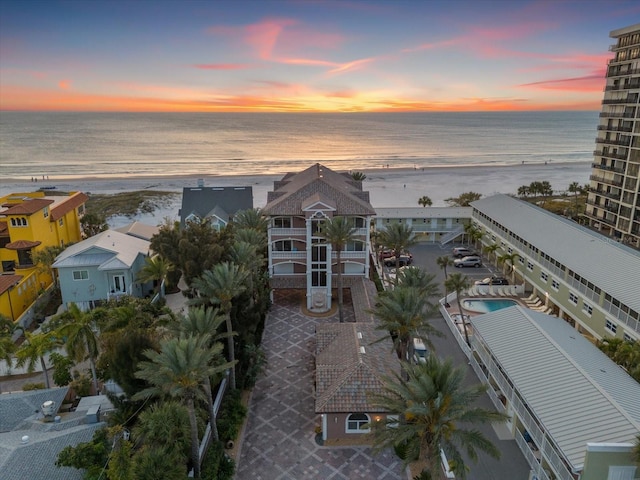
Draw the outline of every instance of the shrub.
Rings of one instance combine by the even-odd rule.
[[[37,383],[27,383],[23,384],[23,391],[31,391],[36,390],[45,389],[45,385],[42,381]]]
[[[231,480],[235,472],[235,462],[224,452],[224,448],[222,442],[212,442],[204,460],[202,467],[202,478],[209,478],[219,480]]]
[[[218,417],[218,428],[221,441],[225,444],[230,440],[235,440],[238,434],[240,428],[246,415],[247,411],[246,407],[242,404],[239,390],[227,392],[223,401],[221,407]]]

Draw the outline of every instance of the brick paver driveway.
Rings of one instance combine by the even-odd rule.
[[[401,463],[391,451],[385,451],[376,455],[368,447],[320,447],[315,441],[314,427],[320,424],[320,416],[315,414],[313,390],[314,375],[315,325],[320,322],[338,322],[337,315],[326,318],[315,318],[302,315],[301,307],[302,295],[295,291],[277,291],[275,301],[266,324],[262,347],[267,354],[268,368],[258,381],[254,390],[249,408],[249,414],[241,449],[236,476],[237,480],[303,480],[354,479],[379,480],[406,479]],[[353,311],[345,311],[345,321],[353,320]]]

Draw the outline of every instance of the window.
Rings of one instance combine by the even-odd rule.
[[[589,316],[591,316],[593,311],[593,307],[589,304],[585,302],[583,302],[583,306],[582,310]]]
[[[355,413],[348,415],[346,423],[346,433],[369,433],[371,429],[367,426],[370,422],[369,415],[362,413]]]
[[[43,212],[44,218],[47,218],[49,215],[49,208],[47,205],[45,208],[44,206]]]
[[[571,292],[569,294],[569,301],[575,305],[577,305],[578,301],[578,296]]]
[[[520,256],[518,258],[518,262],[522,265],[524,265],[524,258]]]
[[[545,284],[548,280],[548,274],[546,272],[542,271],[541,274],[541,280],[545,282]]]
[[[557,280],[553,279],[552,280],[551,285],[554,290],[557,291],[559,290],[559,282]]]
[[[624,340],[627,341],[633,341],[633,339],[629,334],[625,332],[623,336]]]
[[[15,227],[29,226],[26,218],[25,217],[21,217],[19,218],[11,218],[11,225]]]
[[[63,226],[64,224],[64,218],[60,218],[58,224],[59,222],[59,226]]]
[[[289,217],[275,217],[273,221],[274,228],[292,228],[291,225],[291,218]]]
[[[293,247],[293,244],[291,240],[279,240],[281,241],[276,241],[274,244],[274,251],[292,251]]]
[[[528,261],[530,262],[527,262],[527,268],[529,271],[533,271],[534,266],[532,262]]]
[[[88,275],[88,271],[84,270],[79,270],[81,271],[73,271],[73,279],[76,280],[86,280],[89,278]]]
[[[606,320],[605,327],[610,331],[615,334],[617,330],[617,325],[611,321],[610,320]]]

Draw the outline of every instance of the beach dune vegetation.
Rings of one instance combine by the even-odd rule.
[[[424,195],[418,200],[418,204],[422,206],[423,207],[432,206],[433,203],[430,197]]]
[[[445,202],[449,204],[449,206],[456,207],[468,207],[473,202],[479,200],[482,196],[482,194],[475,192],[471,191],[460,194],[458,197],[452,197],[445,199]]]

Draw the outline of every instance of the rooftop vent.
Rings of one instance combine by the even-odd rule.
[[[364,354],[365,353],[366,353],[365,347],[363,346],[361,346],[360,349],[360,353]]]

